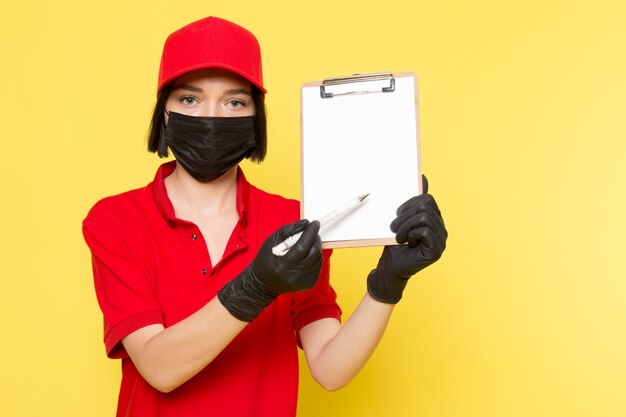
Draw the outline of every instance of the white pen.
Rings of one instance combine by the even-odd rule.
[[[320,229],[334,222],[338,219],[353,211],[355,209],[371,194],[367,193],[356,197],[348,202],[319,219],[320,225]],[[272,248],[273,254],[277,256],[284,256],[289,250],[300,238],[303,232],[299,232],[289,237],[279,244]]]

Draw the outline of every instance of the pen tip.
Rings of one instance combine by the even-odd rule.
[[[360,202],[361,202],[367,198],[371,193],[366,193],[368,194],[359,195],[361,196],[357,197],[359,201]]]

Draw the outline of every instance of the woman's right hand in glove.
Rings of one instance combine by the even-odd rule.
[[[282,227],[268,237],[262,245],[254,259],[249,266],[236,277],[224,286],[218,293],[218,297],[223,306],[235,317],[240,320],[249,322],[255,319],[278,295],[305,290],[312,288],[319,278],[323,260],[319,231],[320,225],[318,221],[309,222],[305,219]],[[284,256],[277,256],[272,253],[272,248],[291,236],[299,232],[303,232],[301,237]]]

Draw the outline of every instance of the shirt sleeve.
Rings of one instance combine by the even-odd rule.
[[[342,312],[336,301],[336,294],[329,281],[330,261],[332,250],[323,250],[324,259],[322,268],[319,279],[315,286],[310,290],[294,293],[292,304],[292,316],[293,324],[296,334],[298,346],[301,346],[299,332],[301,328],[315,321],[325,318],[334,318],[340,321]]]
[[[155,285],[146,262],[142,262],[139,254],[130,247],[122,232],[115,227],[115,219],[107,209],[104,203],[100,202],[94,206],[83,223],[83,234],[86,242],[91,250],[94,282],[97,298],[104,317],[104,341],[107,355],[111,358],[122,358],[128,356],[121,342],[122,339],[134,331],[151,324],[163,324],[163,315],[155,294]]]

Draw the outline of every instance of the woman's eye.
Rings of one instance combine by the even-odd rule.
[[[186,105],[192,105],[196,103],[197,103],[197,101],[195,97],[191,96],[183,96],[178,100],[182,103]]]
[[[246,103],[241,100],[234,99],[228,101],[228,105],[233,108],[238,108],[245,107],[246,105]]]

